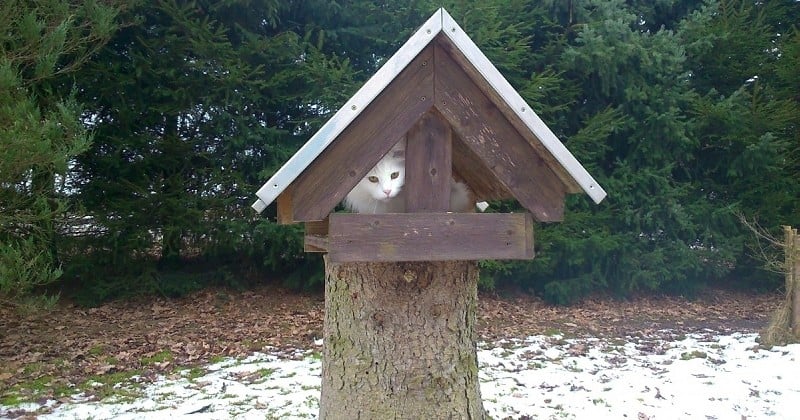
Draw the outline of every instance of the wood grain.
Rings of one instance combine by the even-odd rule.
[[[295,223],[293,219],[293,185],[290,184],[277,198],[277,223],[283,225]]]
[[[330,216],[328,249],[330,260],[337,262],[430,261],[497,259],[533,259],[533,219],[529,213],[497,213],[485,214],[463,213],[416,213],[368,215],[360,214],[334,213]]]
[[[464,182],[470,187],[474,194],[476,201],[481,201],[507,199],[514,199],[513,195],[476,154],[454,133],[453,150],[453,172],[458,179]]]
[[[551,222],[563,220],[564,204],[567,187],[540,156],[538,151],[510,124],[506,117],[473,81],[450,55],[437,44],[435,52],[436,71],[435,86],[435,105],[466,145],[505,186],[524,207],[529,210],[538,221]]]
[[[452,133],[449,125],[438,113],[430,112],[423,116],[420,120],[409,132],[407,136],[405,171],[405,187],[406,207],[408,212],[445,212],[449,210],[452,166]]]
[[[351,124],[304,171],[294,182],[295,189],[293,215],[294,221],[311,221],[324,219],[345,196],[390,149],[432,106],[433,78],[433,49],[432,45],[421,52]]]
[[[328,231],[329,219],[321,221],[304,222],[305,231],[304,238],[304,252],[327,252],[328,248]]]
[[[546,162],[548,166],[567,187],[569,193],[579,193],[583,191],[581,187],[569,173],[556,159],[520,118],[516,113],[498,93],[495,89],[488,85],[478,69],[472,63],[453,43],[448,37],[439,35],[434,41],[438,46],[448,54],[497,108],[502,114],[530,145],[535,148],[539,156]],[[534,110],[527,110],[533,113]]]

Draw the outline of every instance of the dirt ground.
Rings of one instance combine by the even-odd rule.
[[[311,348],[315,339],[321,338],[324,301],[322,294],[297,294],[273,286],[251,291],[208,290],[176,300],[158,299],[109,303],[100,307],[88,309],[62,302],[52,311],[23,316],[7,308],[0,308],[0,397],[18,384],[45,378],[50,386],[81,383],[95,376],[137,369],[144,378],[172,371],[177,367],[201,365],[224,356],[241,356],[272,347],[286,350]],[[754,332],[766,326],[772,313],[784,298],[778,294],[749,294],[719,290],[710,290],[693,300],[676,297],[644,296],[626,300],[596,297],[568,307],[550,305],[533,296],[524,294],[499,295],[484,293],[479,297],[478,330],[480,338],[485,341],[557,332],[567,335],[588,335],[622,337],[630,335],[650,334],[666,328],[682,333],[701,330]]]

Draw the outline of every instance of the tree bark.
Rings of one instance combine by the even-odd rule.
[[[478,269],[476,263],[463,261],[400,263],[332,263],[326,259],[324,339],[320,420],[362,419],[486,419],[479,390],[475,325],[476,321]]]
[[[795,229],[792,236],[793,244],[788,244],[786,252],[790,254],[791,264],[788,269],[787,293],[791,293],[791,330],[793,335],[796,340],[800,340],[800,236],[797,235],[797,231]]]

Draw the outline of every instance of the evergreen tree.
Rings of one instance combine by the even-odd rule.
[[[193,284],[167,284],[168,279],[148,265],[131,263],[156,253],[159,269],[179,269],[186,258],[210,260],[216,265],[251,263],[276,269],[296,264],[302,257],[300,238],[294,228],[279,227],[252,212],[253,192],[308,136],[343,93],[349,91],[351,73],[347,59],[328,58],[296,32],[286,29],[291,4],[268,0],[257,2],[140,2],[123,17],[130,23],[120,30],[81,79],[81,99],[93,102],[92,121],[96,135],[91,149],[79,158],[78,176],[81,202],[94,219],[107,232],[93,248],[109,251],[95,254],[89,262],[75,261],[75,276],[96,269],[98,264],[108,270],[113,284],[98,286],[96,298],[123,293],[126,287],[138,287],[129,280],[134,277],[167,294],[172,286],[183,289]]]
[[[96,140],[88,152],[80,156],[72,182],[92,220],[106,232],[93,243],[76,245],[96,251],[89,265],[72,264],[76,275],[98,266],[117,271],[115,289],[128,287],[132,275],[150,281],[163,290],[166,275],[129,262],[156,255],[162,268],[179,267],[186,258],[276,270],[303,267],[298,285],[308,285],[308,271],[319,273],[319,266],[302,256],[299,228],[275,225],[273,205],[264,219],[251,211],[252,193],[439,7],[444,6],[609,193],[609,199],[597,207],[582,196],[569,197],[565,223],[541,226],[537,234],[538,258],[532,262],[492,263],[496,276],[534,290],[555,301],[566,302],[597,289],[625,294],[639,289],[688,291],[709,280],[722,279],[737,267],[755,267],[747,257],[747,237],[734,216],[736,211],[757,216],[770,224],[797,223],[798,138],[797,22],[799,3],[788,0],[771,2],[662,0],[480,1],[473,0],[392,2],[369,0],[285,2],[276,0],[201,2],[168,1],[134,3],[123,17],[125,25],[77,79],[79,100],[92,107],[83,115]],[[497,210],[514,210],[514,203],[494,203]]]
[[[0,297],[24,296],[37,286],[50,283],[61,275],[56,243],[56,225],[64,215],[69,188],[64,184],[66,171],[76,155],[87,148],[91,137],[80,120],[81,106],[74,100],[69,79],[114,32],[116,9],[101,3],[57,0],[22,1],[8,0],[0,4],[0,96]]]
[[[705,216],[706,225],[717,233],[712,245],[719,249],[729,249],[736,258],[735,280],[753,276],[759,265],[754,259],[752,234],[737,220],[740,214],[778,232],[781,224],[797,224],[800,217],[798,210],[797,157],[800,121],[797,92],[800,88],[798,81],[797,31],[789,23],[800,17],[800,3],[789,1],[754,3],[730,0],[709,3],[691,19],[686,22],[684,33],[687,45],[692,84],[698,93],[691,105],[693,134],[699,143],[696,165],[691,173],[698,207]],[[750,279],[752,285],[770,286],[762,280],[766,275],[762,272]],[[780,284],[774,277],[772,284]]]
[[[688,288],[692,280],[708,275],[703,255],[692,251],[699,227],[687,209],[688,183],[685,173],[692,160],[694,144],[687,132],[683,110],[690,97],[690,88],[684,72],[684,51],[675,33],[666,29],[651,30],[643,26],[643,14],[622,1],[575,1],[570,3],[554,2],[541,15],[554,17],[563,29],[544,49],[551,58],[549,74],[558,76],[570,96],[551,92],[565,103],[548,122],[568,147],[610,194],[605,202],[595,206],[582,197],[569,197],[565,222],[542,227],[536,238],[540,251],[536,260],[504,268],[505,277],[538,291],[553,301],[567,302],[593,290],[604,289],[623,294],[639,289]]]
[[[747,236],[735,213],[756,214],[772,226],[797,219],[797,96],[796,59],[796,30],[786,23],[796,21],[799,5],[794,1],[755,3],[740,1],[709,2],[693,11],[691,3],[674,1],[604,2],[586,0],[550,3],[548,12],[564,29],[561,40],[550,44],[557,63],[550,70],[577,94],[565,113],[546,119],[610,195],[598,208],[581,199],[570,199],[565,223],[544,227],[536,237],[540,251],[535,261],[500,267],[503,277],[538,291],[554,301],[566,302],[591,291],[607,289],[623,295],[637,289],[689,291],[716,279],[721,280],[756,267],[746,246]],[[664,16],[654,13],[666,7],[677,13]]]

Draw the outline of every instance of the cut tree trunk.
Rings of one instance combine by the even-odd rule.
[[[460,261],[388,263],[332,263],[326,259],[324,339],[320,420],[362,419],[486,419],[479,391],[475,325],[476,321],[478,268],[475,262]]]
[[[796,340],[800,340],[800,236],[795,228],[792,232],[791,242],[787,241],[787,259],[791,262],[787,268],[787,293],[791,293],[791,327],[793,336]]]

